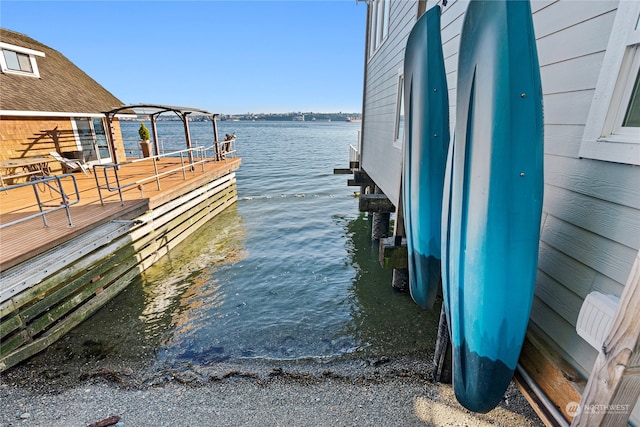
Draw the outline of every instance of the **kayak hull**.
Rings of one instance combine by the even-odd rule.
[[[449,154],[445,182],[442,236],[443,244],[443,291],[453,350],[453,380],[456,397],[463,406],[475,412],[488,412],[500,402],[513,375],[527,328],[535,285],[543,191],[543,131],[541,83],[529,1],[492,0],[488,1],[471,0],[466,13],[461,36],[458,71],[455,139]]]
[[[441,269],[441,220],[443,185],[449,140],[448,94],[440,31],[440,8],[436,6],[424,13],[414,26],[409,36],[405,53],[404,74],[405,141],[403,159],[403,215],[408,248],[410,293],[415,303],[426,308],[432,308],[440,285]]]

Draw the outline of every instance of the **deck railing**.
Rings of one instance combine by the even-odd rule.
[[[360,160],[360,154],[358,150],[355,146],[350,144],[349,161],[352,162],[359,162]]]
[[[74,205],[80,202],[80,196],[79,191],[75,177],[71,174],[64,174],[53,176],[35,177],[29,182],[3,187],[0,191],[8,193],[13,190],[30,186],[33,188],[36,201],[40,212],[26,216],[4,224],[0,224],[0,229],[21,223],[34,218],[41,217],[45,226],[48,226],[46,215],[65,208],[69,227],[73,227],[72,219],[69,207]],[[38,185],[41,185],[52,194],[55,193],[60,197],[60,202],[52,203],[53,198],[49,201],[43,201],[38,190]],[[70,178],[73,184],[74,193],[67,193],[64,188],[62,182],[64,178]],[[70,197],[74,198],[73,202]]]
[[[119,163],[101,164],[93,165],[93,172],[101,204],[104,206],[104,199],[101,191],[118,192],[121,205],[124,205],[123,191],[135,186],[136,187],[155,180],[158,190],[161,191],[160,179],[161,177],[181,172],[185,181],[187,172],[195,173],[196,165],[201,165],[202,172],[205,172],[205,163],[214,159],[207,156],[208,149],[204,147],[196,147],[188,149],[163,154]],[[153,162],[154,174],[143,178],[125,181],[122,182],[119,171],[124,169],[129,165],[137,164],[142,162]],[[160,172],[158,168],[158,160],[169,158],[180,158],[180,166]]]

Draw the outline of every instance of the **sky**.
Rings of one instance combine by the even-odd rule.
[[[362,99],[366,5],[355,0],[225,1],[220,0],[198,1],[57,1],[1,0],[0,5],[0,27],[25,34],[60,52],[126,104],[151,103],[194,107],[217,113],[233,114],[271,112],[361,112]]]

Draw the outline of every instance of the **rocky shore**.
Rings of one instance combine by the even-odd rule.
[[[320,360],[284,361],[244,361],[240,364],[222,363],[205,366],[188,365],[179,369],[155,371],[145,366],[128,366],[102,361],[80,364],[75,362],[50,364],[38,360],[25,363],[2,374],[0,389],[1,414],[0,426],[173,426],[542,426],[541,422],[513,384],[501,404],[488,414],[472,414],[457,403],[450,386],[434,383],[430,364],[411,357],[382,357],[370,359],[346,358]]]

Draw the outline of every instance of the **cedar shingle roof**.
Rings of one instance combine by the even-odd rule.
[[[40,51],[45,53],[45,57],[36,57],[40,78],[11,74],[0,73],[0,110],[19,111],[94,113],[99,113],[114,109],[124,104],[59,52],[23,34],[0,28],[0,41],[14,45]]]

